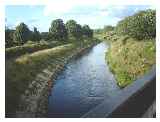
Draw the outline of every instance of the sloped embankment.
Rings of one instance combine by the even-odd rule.
[[[112,72],[113,72],[116,78],[117,82],[117,83],[120,87],[124,87],[128,85],[141,76],[142,76],[151,69],[151,68],[156,61],[156,50],[155,39],[141,40],[134,39],[127,36],[125,36],[119,37],[115,35],[114,36],[105,39],[109,39],[110,46],[109,50],[106,54],[106,59]]]
[[[77,55],[80,54],[87,49],[93,46],[95,43],[91,42],[93,43],[83,44],[81,47],[74,44],[68,44],[49,49],[38,51],[30,54],[24,55],[12,61],[8,61],[6,67],[6,73],[7,75],[6,80],[7,98],[6,96],[7,102],[7,107],[6,116],[11,117],[9,116],[24,117],[44,117],[47,111],[47,110],[49,91],[52,85],[54,80],[59,72],[63,69],[65,64],[72,58]]]

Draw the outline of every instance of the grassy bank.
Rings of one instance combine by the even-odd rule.
[[[5,53],[6,58],[14,58],[22,55],[31,53],[41,50],[55,47],[56,46],[64,44],[61,42],[54,41],[52,42],[39,42],[31,44],[27,43],[21,46],[17,46],[9,48],[6,48]]]
[[[124,87],[128,85],[138,78],[139,77],[143,75],[148,71],[149,71],[153,64],[155,64],[156,60],[156,50],[155,39],[145,40],[138,40],[131,38],[127,36],[119,36],[113,35],[115,36],[106,37],[107,40],[109,40],[110,46],[110,47],[107,53],[106,54],[106,60],[108,63],[111,70],[114,74],[116,78],[117,82],[117,83],[120,87]]]
[[[6,60],[6,91],[6,113],[15,113],[15,112],[18,107],[20,100],[20,96],[22,96],[31,83],[31,82],[35,80],[35,77],[45,69],[52,69],[51,72],[54,68],[56,71],[58,65],[60,66],[64,64],[64,63],[68,58],[70,56],[77,51],[90,46],[94,43],[98,43],[97,42],[93,40],[89,40],[85,42],[75,43],[71,43],[60,46],[57,46],[53,48],[40,50],[35,52],[23,55],[16,58],[13,58]],[[32,93],[31,89],[29,92],[31,92]]]

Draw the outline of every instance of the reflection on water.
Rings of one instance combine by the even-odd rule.
[[[100,43],[94,47],[87,53],[83,56],[71,61],[71,62],[66,65],[66,69],[59,75],[53,88],[52,87],[51,95],[49,98],[49,109],[48,116],[51,117],[79,117],[100,103],[107,97],[108,99],[120,91],[119,87],[116,84],[116,82],[105,61],[105,53],[108,48],[108,45],[104,43]]]

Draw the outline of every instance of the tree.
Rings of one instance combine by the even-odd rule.
[[[56,40],[63,40],[61,41],[67,40],[68,36],[67,30],[63,22],[63,20],[59,19],[55,19],[57,20],[53,20],[51,24],[51,27],[49,29],[49,35],[50,35]]]
[[[91,29],[90,28],[88,25],[84,25],[82,28],[83,32],[83,35],[86,37],[92,38],[93,36],[93,30]]]
[[[40,32],[36,29],[38,28],[34,27],[34,30],[32,34],[32,39],[30,40],[35,41],[40,41],[41,37]]]
[[[7,27],[5,29],[5,46],[8,47],[14,46],[13,36],[14,30],[10,29]]]
[[[116,28],[115,29],[118,34],[127,35],[128,35],[134,38],[141,39],[139,40],[146,38],[155,38],[156,34],[156,11],[154,10],[148,9],[150,10],[142,11],[141,11],[137,13],[132,16],[127,17],[119,22]]]
[[[47,41],[52,37],[48,35],[50,34],[47,32],[41,32],[40,36],[41,34],[41,39],[45,40],[46,41]]]
[[[76,34],[75,35],[76,39],[80,39],[79,40],[82,38],[83,32],[82,28],[80,24],[77,24],[76,27]]]
[[[16,28],[15,33],[14,31],[13,39],[15,43],[19,44],[23,44],[27,42],[30,38],[31,34],[31,32],[27,26],[28,25],[23,24],[25,23],[20,23]]]
[[[68,33],[71,39],[72,38],[79,40],[81,39],[83,33],[82,32],[82,28],[80,24],[76,24],[78,23],[74,20],[70,20],[66,22],[66,26]]]

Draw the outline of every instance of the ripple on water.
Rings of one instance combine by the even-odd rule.
[[[120,91],[120,89],[116,84],[116,83],[115,79],[113,75],[109,70],[108,66],[105,62],[105,53],[108,47],[108,45],[104,43],[100,43],[94,47],[90,51],[79,58],[77,58],[73,60],[69,63],[67,64],[65,69],[58,77],[56,81],[56,83],[52,89],[52,94],[49,98],[49,117],[79,117],[94,107],[99,104],[107,97],[108,99],[112,96],[116,94]]]

